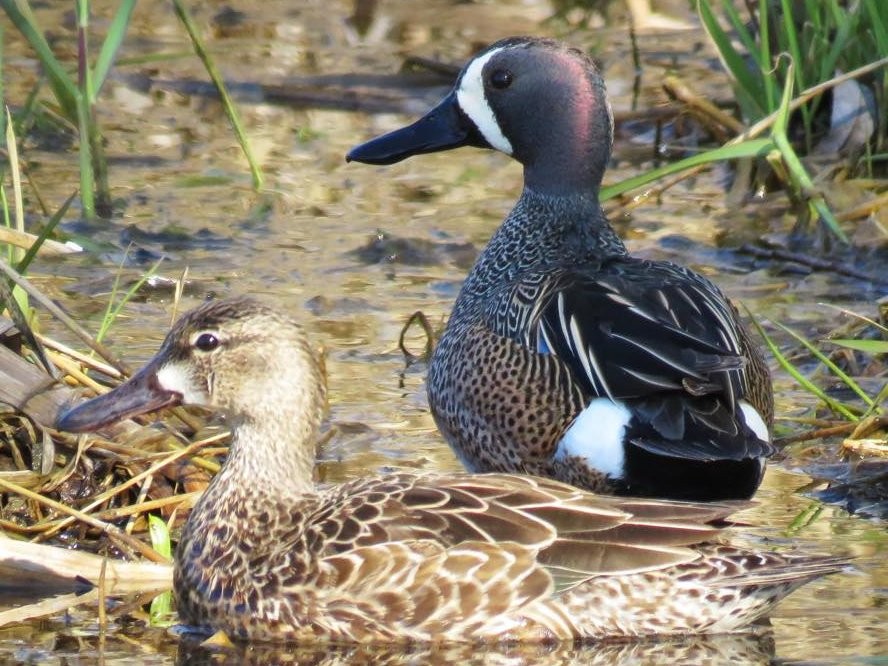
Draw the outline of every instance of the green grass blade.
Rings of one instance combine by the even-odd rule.
[[[86,97],[78,95],[77,112],[77,120],[79,140],[79,161],[80,191],[82,214],[87,220],[95,217],[95,182],[93,168],[92,150],[90,136],[92,121],[90,110],[90,103]]]
[[[814,502],[803,509],[797,514],[786,529],[785,532],[787,536],[791,536],[796,535],[801,532],[804,528],[808,527],[822,514],[824,507],[823,502]]]
[[[863,352],[870,354],[888,354],[888,340],[872,340],[850,339],[837,339],[824,340],[826,342],[850,349]]]
[[[95,102],[101,90],[123,42],[130,20],[136,4],[136,0],[122,0],[114,17],[102,46],[94,68],[92,97],[91,102]]]
[[[875,398],[874,402],[877,406],[881,405],[888,400],[888,383],[885,383]],[[864,416],[869,416],[869,414],[865,414]],[[872,411],[876,411],[874,408]]]
[[[802,78],[802,72],[804,60],[799,45],[799,41],[796,27],[793,18],[794,14],[791,0],[781,0],[782,13],[784,30],[782,32],[787,42],[787,49],[792,61],[796,65],[791,72],[787,71],[787,78],[794,77],[793,79],[796,89],[802,90],[806,87]]]
[[[92,100],[91,89],[91,70],[89,66],[88,56],[89,46],[88,32],[89,12],[89,0],[76,0],[75,5],[75,9],[77,24],[77,38],[78,72],[80,91],[81,95],[85,97],[90,104]]]
[[[1,74],[7,70],[5,70],[3,59],[3,55],[5,52],[5,33],[4,26],[0,24],[0,101],[6,109],[8,106],[5,100],[4,76]],[[6,135],[6,130],[7,114],[0,113],[0,136],[5,137]],[[0,180],[2,180],[2,172],[0,172]]]
[[[758,65],[761,71],[761,77],[765,97],[763,104],[768,113],[776,108],[776,101],[778,97],[777,77],[774,73],[778,72],[771,49],[771,13],[768,0],[759,0],[758,19],[760,33],[757,39],[759,46],[757,51],[753,48],[748,52],[753,53],[758,52]]]
[[[869,407],[873,407],[873,400],[863,390],[857,383],[807,339],[803,336],[787,326],[775,321],[774,324],[779,328],[792,337],[803,346],[845,384],[850,389],[862,399]]]
[[[793,80],[794,89],[804,90],[806,86],[805,68],[817,67],[820,63],[810,63],[802,54],[799,37],[791,4],[793,0],[781,0],[781,9],[783,30],[776,30],[780,36],[784,52],[789,54],[790,62],[796,66],[787,68],[784,81]],[[807,104],[801,107],[800,112],[805,129],[804,138],[805,136],[806,151],[810,153],[811,143],[811,127],[812,120],[811,105]],[[776,63],[778,71],[782,61]]]
[[[16,269],[20,274],[24,274],[32,261],[35,258],[40,247],[53,231],[65,214],[77,195],[76,189],[65,201],[55,214],[50,218],[16,267]]]
[[[888,7],[883,0],[862,0],[869,22],[869,28],[873,31],[878,45],[886,47],[884,52],[888,52]],[[879,7],[881,7],[883,14],[879,15]]]
[[[0,212],[2,212],[3,224],[6,228],[11,228],[12,224],[12,220],[9,209],[9,201],[6,194],[6,188],[2,181],[0,181]],[[10,244],[7,251],[7,260],[10,264],[14,261],[13,252],[13,248]]]
[[[834,411],[840,414],[850,421],[857,421],[857,416],[842,404],[828,396],[815,384],[802,374],[800,370],[781,352],[775,342],[767,334],[755,318],[747,311],[755,328],[764,341],[769,350],[782,368],[795,379],[798,384],[805,390],[821,400]]]
[[[255,190],[261,190],[263,185],[263,176],[260,168],[254,157],[247,137],[236,108],[229,94],[222,78],[204,45],[196,27],[182,0],[173,0],[173,5],[176,13],[188,33],[197,54],[203,63],[210,77],[220,96],[223,107],[235,132],[236,137],[249,164]]]
[[[705,29],[715,46],[726,69],[735,81],[738,94],[746,111],[756,118],[766,114],[766,110],[760,105],[763,91],[761,78],[751,71],[745,60],[734,48],[729,35],[723,30],[711,8],[709,0],[697,0],[697,10]]]
[[[793,78],[794,65],[791,61],[787,69],[786,81],[782,98],[771,133],[774,142],[780,152],[781,157],[800,196],[805,199],[833,234],[845,244],[849,244],[849,240],[826,203],[822,195],[815,187],[813,182],[791,144],[787,134],[790,114],[790,104],[792,100]]]
[[[24,232],[24,208],[21,176],[18,153],[18,146],[10,112],[7,107],[5,110],[6,124],[5,138],[13,189],[14,215],[12,220],[17,231]],[[10,251],[10,263],[17,262],[23,253],[21,249],[12,247]]]
[[[168,559],[172,559],[172,551],[170,533],[168,526],[164,520],[154,515],[148,515],[149,528],[149,532],[152,548],[159,554]]]
[[[45,71],[57,100],[68,120],[74,123],[77,118],[77,101],[78,93],[75,83],[56,58],[43,34],[39,29],[28,0],[0,0],[0,5],[16,28],[35,51]]]
[[[92,219],[95,214],[95,175],[93,169],[92,141],[90,140],[93,128],[91,81],[91,73],[88,61],[88,23],[89,13],[88,0],[77,0],[75,4],[77,20],[78,48],[78,72],[80,93],[77,98],[77,110],[81,191],[82,213],[85,218]]]
[[[774,122],[772,128],[772,135],[776,141],[778,137],[786,139],[790,115],[790,102],[792,98],[793,87],[792,78],[793,63],[791,59],[788,67],[789,73],[783,91],[781,102],[777,109]]]
[[[843,52],[847,50],[850,37],[857,31],[852,31],[852,26],[849,20],[840,20],[834,35],[826,44],[828,48],[825,50],[826,54],[821,60],[817,81],[827,80],[834,75]],[[818,52],[822,54],[824,50],[818,48]],[[823,33],[817,33],[821,38],[824,37]],[[844,13],[840,11],[840,16],[844,18]]]
[[[775,144],[769,139],[753,139],[738,143],[727,145],[689,157],[642,174],[601,188],[599,198],[604,201],[623,194],[628,191],[641,187],[662,178],[694,167],[712,162],[761,156],[772,150]]]
[[[730,24],[747,53],[755,62],[758,66],[758,70],[766,70],[770,65],[770,57],[761,60],[756,48],[756,40],[754,35],[747,26],[747,22],[740,15],[734,6],[733,0],[722,0],[721,5]],[[740,56],[745,66],[745,59],[742,54]],[[752,76],[759,78],[756,74]]]
[[[129,288],[123,298],[115,305],[115,297],[116,297],[120,274],[118,273],[114,283],[105,314],[96,335],[96,341],[100,343],[120,313],[122,309],[133,297],[141,286],[156,273],[160,265],[165,260],[161,258]],[[126,255],[121,263],[121,269],[126,259]]]
[[[89,12],[89,0],[77,0],[78,67],[80,91],[78,98],[78,123],[81,171],[81,193],[84,217],[93,218],[97,212],[104,217],[110,217],[112,208],[108,182],[107,165],[104,154],[104,142],[99,128],[95,107],[95,101],[97,96],[96,83],[89,62],[88,44]]]
[[[172,550],[169,526],[165,521],[155,515],[149,515],[148,519],[151,544],[154,550],[168,559],[172,560]],[[151,626],[168,626],[173,624],[172,595],[171,591],[167,590],[154,598],[151,602],[149,612]]]

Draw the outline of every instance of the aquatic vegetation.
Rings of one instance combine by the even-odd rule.
[[[76,77],[72,76],[53,52],[28,2],[15,2],[10,0],[2,2],[2,7],[16,28],[28,41],[38,56],[46,72],[50,87],[55,97],[59,113],[78,130],[80,163],[80,187],[83,212],[86,217],[92,217],[96,214],[106,218],[112,213],[106,161],[102,144],[102,137],[95,113],[99,95],[123,41],[136,0],[124,0],[119,6],[94,64],[90,65],[88,48],[89,0],[80,0],[75,3],[78,36]]]
[[[77,38],[76,67],[74,73],[58,58],[49,44],[28,0],[4,0],[0,5],[15,27],[28,42],[41,62],[56,103],[53,111],[76,129],[79,140],[80,178],[80,195],[83,217],[89,219],[95,217],[110,218],[113,212],[103,138],[97,115],[100,93],[122,48],[136,0],[124,0],[119,4],[94,62],[90,65],[90,0],[79,0],[75,3]],[[173,5],[222,100],[222,104],[249,163],[255,189],[262,188],[262,176],[251,150],[237,111],[209,54],[203,45],[198,32],[181,0],[174,0]]]
[[[819,219],[833,236],[847,244],[848,240],[826,201],[798,154],[839,154],[863,173],[870,174],[885,160],[888,143],[888,56],[888,4],[874,0],[846,3],[835,0],[817,0],[746,3],[747,14],[744,18],[731,0],[697,0],[698,13],[732,81],[743,122],[750,127],[776,115],[774,138],[776,154],[768,159],[769,168],[760,180],[773,173],[796,201],[801,212],[798,229],[805,229],[807,219]],[[730,31],[722,26],[724,20],[730,27]]]
[[[838,0],[770,1],[746,2],[747,13],[744,17],[729,0],[716,3],[699,0],[698,12],[732,80],[744,123],[753,124],[777,110],[784,90],[789,83],[799,92],[835,79],[837,73],[849,72],[873,63],[888,52],[888,5],[877,0],[848,3]],[[818,139],[830,131],[829,123],[818,122],[818,111],[830,101],[830,97],[818,95],[799,107],[801,145],[810,153]],[[885,109],[888,98],[888,71],[871,72],[863,81],[875,97],[873,109]],[[875,151],[883,149],[888,138],[885,114],[875,114],[879,126],[872,136]],[[718,18],[724,19],[732,29],[730,33],[724,28]]]

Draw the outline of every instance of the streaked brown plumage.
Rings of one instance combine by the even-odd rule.
[[[537,640],[736,631],[767,612],[777,601],[799,585],[842,568],[842,558],[759,553],[713,542],[719,530],[709,524],[737,510],[738,504],[700,504],[599,496],[553,480],[509,474],[395,474],[358,480],[323,491],[312,487],[314,448],[324,400],[323,378],[299,324],[279,312],[244,298],[207,303],[180,318],[155,357],[127,383],[60,416],[59,429],[82,431],[168,404],[195,403],[219,408],[227,414],[233,432],[229,458],[191,513],[176,549],[175,589],[181,621],[225,631],[234,638],[278,641]]]

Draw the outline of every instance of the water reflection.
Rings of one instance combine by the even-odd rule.
[[[629,666],[673,664],[731,664],[735,666],[769,664],[774,656],[774,641],[766,630],[756,635],[728,635],[703,638],[580,645],[559,645],[551,646],[529,645],[479,646],[475,645],[413,646],[402,648],[387,648],[376,646],[330,646],[279,648],[254,645],[229,648],[209,648],[184,640],[179,646],[177,664],[298,664],[302,666],[334,666],[345,664],[360,666],[456,665],[477,666]]]

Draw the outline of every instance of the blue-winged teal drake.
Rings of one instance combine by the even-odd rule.
[[[603,214],[597,194],[611,153],[613,121],[602,78],[594,63],[583,53],[546,39],[510,38],[493,44],[465,65],[452,92],[420,121],[354,148],[347,159],[374,164],[390,164],[414,155],[469,145],[498,149],[524,165],[524,189],[517,203],[480,256],[465,281],[429,366],[428,391],[431,409],[440,430],[470,471],[529,472],[555,478],[596,491],[693,500],[713,500],[752,497],[762,479],[766,457],[772,453],[773,397],[768,367],[741,324],[736,309],[709,280],[679,265],[631,257]]]
[[[245,298],[206,303],[180,318],[154,358],[128,382],[61,415],[57,425],[62,430],[82,431],[160,407],[188,403],[217,408],[226,414],[233,434],[228,459],[189,515],[176,548],[174,582],[181,621],[227,633],[231,638],[275,641],[538,640],[737,631],[767,612],[779,599],[806,582],[842,568],[844,559],[758,552],[716,543],[718,529],[707,523],[728,515],[738,504],[701,504],[599,496],[554,480],[507,474],[395,474],[359,480],[318,491],[311,481],[325,392],[321,372],[299,324],[280,312]]]

